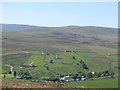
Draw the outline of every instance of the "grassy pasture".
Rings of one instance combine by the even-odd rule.
[[[117,73],[117,69],[116,65],[117,63],[116,61],[118,60],[114,60],[109,57],[104,56],[93,52],[75,52],[77,53],[69,52],[62,52],[54,53],[50,53],[50,55],[41,55],[41,52],[39,51],[27,51],[33,54],[26,56],[25,58],[24,56],[17,61],[19,62],[14,62],[19,55],[17,56],[15,55],[14,57],[14,54],[12,59],[9,59],[9,55],[7,58],[6,56],[6,60],[8,58],[9,60],[7,62],[3,61],[3,69],[4,70],[8,72],[9,72],[10,68],[5,66],[4,65],[7,64],[12,64],[14,66],[14,70],[18,72],[24,71],[28,71],[32,76],[37,77],[45,77],[57,76],[57,73],[67,75],[65,74],[69,74],[78,73],[79,71],[86,72],[92,72],[92,71],[96,72],[100,72],[102,71],[111,69]],[[87,70],[83,69],[81,65],[76,65],[81,61],[79,60],[83,60],[87,65],[89,69],[90,70]],[[31,63],[37,67],[32,68],[28,67],[29,68],[22,67],[24,68],[20,68],[19,65],[24,64],[28,65],[31,64]],[[55,59],[55,57],[57,55],[62,59]],[[110,65],[109,62],[111,62],[112,67],[108,66]],[[53,60],[53,63],[50,63],[50,60]],[[76,59],[71,58],[73,57],[74,55]],[[49,67],[49,70],[47,70],[47,67]],[[107,62],[109,63],[104,63]],[[5,59],[4,57],[3,59]]]
[[[78,87],[91,88],[118,88],[118,79],[114,78],[116,79],[103,79],[99,80],[87,81],[78,81],[66,83],[67,86]]]

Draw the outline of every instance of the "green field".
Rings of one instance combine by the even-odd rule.
[[[28,57],[24,56],[22,57],[18,54],[19,55],[13,55],[13,57],[14,59],[9,60],[6,62],[5,62],[6,60],[3,61],[3,70],[4,72],[4,68],[8,73],[10,70],[10,68],[6,66],[5,65],[5,64],[9,64],[14,66],[14,70],[18,72],[17,73],[19,76],[19,72],[26,71],[30,73],[33,77],[43,78],[44,77],[51,77],[56,76],[57,78],[57,73],[60,74],[64,75],[68,74],[72,74],[80,72],[86,73],[89,72],[101,72],[105,70],[110,70],[115,72],[116,74],[117,72],[117,67],[116,69],[117,61],[115,58],[114,60],[105,56],[101,55],[91,52],[75,52],[77,53],[71,52],[61,52],[57,53],[58,57],[62,58],[60,59],[55,59],[56,53],[53,53],[49,55],[41,55],[41,52],[37,51],[28,51],[31,52],[31,55],[27,56]],[[89,69],[88,70],[81,68],[83,67],[79,64],[80,60],[83,60],[85,62]],[[31,63],[37,67],[31,68],[33,67],[27,67],[20,68],[19,66],[23,64],[27,65],[31,64]],[[14,62],[15,59],[19,57],[21,57],[17,62]],[[76,58],[75,61],[72,57],[74,56]],[[50,60],[53,60],[53,63],[50,63]],[[48,67],[49,67],[49,70],[45,68]],[[93,60],[97,58],[99,60]],[[109,61],[108,63],[103,63],[106,62]],[[112,65],[111,67],[109,66]],[[9,56],[8,57],[9,59]],[[112,63],[109,63],[110,62]]]
[[[2,39],[2,46],[4,47],[0,48],[2,52],[2,73],[6,73],[9,74],[11,68],[7,65],[9,65],[13,66],[13,71],[16,71],[17,75],[17,76],[21,76],[25,77],[24,73],[25,74],[27,74],[32,79],[44,80],[48,79],[52,80],[60,78],[60,77],[69,75],[72,79],[76,75],[78,75],[77,78],[81,79],[82,75],[83,75],[87,77],[92,72],[96,72],[97,74],[96,75],[100,74],[99,78],[107,72],[108,76],[107,79],[96,80],[90,81],[77,81],[66,83],[66,85],[73,87],[81,87],[82,83],[84,87],[101,87],[105,84],[108,83],[107,85],[102,88],[112,88],[117,87],[117,80],[115,79],[108,79],[108,78],[113,77],[117,78],[118,74],[118,58],[120,54],[118,54],[118,44],[117,29],[112,28],[98,27],[89,27],[69,26],[65,26],[67,27],[39,28],[30,28],[27,30],[20,31],[16,32],[17,31],[9,32],[3,32]],[[22,67],[23,63],[25,65],[33,65],[36,67]],[[64,50],[73,50],[78,52],[64,52]],[[41,53],[49,53],[49,55],[41,55]],[[57,55],[60,59],[54,59]],[[21,26],[19,27],[23,27],[25,26]],[[8,78],[10,77],[8,74]]]
[[[74,87],[78,87],[91,88],[118,88],[118,79],[103,79],[105,80],[101,80],[87,81],[78,81],[66,83],[65,85]]]

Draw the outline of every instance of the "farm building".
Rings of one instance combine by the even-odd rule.
[[[86,79],[85,78],[81,78],[81,81],[85,81]]]
[[[92,72],[92,74],[95,74],[95,72]]]
[[[34,65],[26,65],[22,64],[24,65],[20,65],[20,67],[37,67]]]
[[[69,50],[65,50],[64,52],[79,52],[77,51],[71,50],[73,51]]]
[[[17,79],[24,79],[20,76],[16,76]]]
[[[70,82],[75,80],[73,79],[71,79],[70,76],[63,76],[65,77],[61,77],[60,76],[59,81],[66,82]]]
[[[56,55],[55,59],[62,59]]]
[[[43,53],[42,51],[41,55],[49,55],[49,53]]]

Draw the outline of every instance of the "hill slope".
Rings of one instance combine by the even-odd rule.
[[[96,27],[83,27],[75,26],[57,27],[51,27],[53,28],[45,27],[39,27],[23,25],[4,25],[7,29],[3,28],[3,31],[11,31],[9,32],[3,32],[2,38],[3,40],[3,44],[4,48],[10,47],[7,49],[19,49],[20,47],[20,50],[24,47],[25,49],[38,48],[42,47],[43,48],[47,48],[47,46],[50,50],[50,48],[59,49],[59,50],[62,49],[62,50],[67,49],[83,49],[78,47],[81,46],[85,46],[85,45],[89,46],[93,45],[91,46],[98,44],[96,45],[107,47],[117,48],[117,39],[118,41],[117,32],[118,34],[117,29],[112,28]],[[20,32],[12,32],[16,30],[17,31],[22,31]],[[15,29],[17,28],[15,27],[21,27],[19,28]],[[19,48],[13,48],[15,47],[19,47]],[[87,45],[88,43],[90,45]],[[13,28],[10,28],[11,27]]]
[[[3,73],[7,72],[7,74],[10,70],[11,69],[5,65],[8,64],[13,66],[15,71],[17,71],[18,76],[22,72],[29,72],[32,77],[35,78],[43,79],[49,77],[52,79],[56,77],[56,79],[60,75],[73,75],[80,72],[84,73],[93,72],[91,71],[98,72],[102,72],[106,70],[109,70],[117,74],[117,70],[118,66],[117,67],[118,53],[118,45],[117,41],[118,39],[117,34],[117,29],[112,28],[98,27],[87,26],[85,27],[75,26],[55,27],[41,27],[25,26],[24,28],[24,25],[19,28],[13,25],[9,25],[7,29],[5,31],[3,27],[3,31],[2,34],[2,38],[3,66]],[[19,66],[23,64],[27,65],[32,64],[36,66],[34,67],[29,67],[28,68],[24,67],[22,68]],[[83,66],[80,62],[82,59],[89,69],[87,69],[83,68]],[[77,51],[75,52],[64,52],[65,50],[72,51]],[[49,55],[40,55],[43,53],[49,53]],[[55,59],[56,55],[57,56],[61,59]],[[13,31],[10,27],[14,28],[15,29]]]
[[[28,25],[24,25],[20,24],[22,25],[18,24],[0,24],[0,27],[2,27],[2,32],[11,32],[22,31],[30,29],[41,28],[47,28],[45,27],[36,26]]]

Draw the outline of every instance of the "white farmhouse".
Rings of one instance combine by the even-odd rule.
[[[81,78],[81,81],[85,81],[85,78]]]
[[[93,76],[95,73],[96,72],[92,72]]]
[[[71,76],[65,76],[65,78],[69,78]]]

